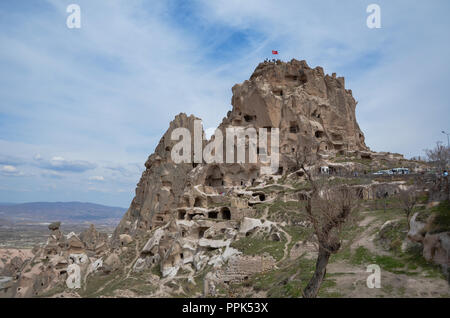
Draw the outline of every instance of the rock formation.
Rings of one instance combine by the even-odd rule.
[[[7,297],[27,297],[40,296],[58,285],[64,284],[71,273],[69,273],[70,265],[75,264],[79,266],[80,270],[79,279],[85,278],[91,273],[102,269],[102,259],[109,250],[109,244],[107,235],[98,232],[92,224],[89,229],[81,233],[79,238],[74,232],[64,235],[60,229],[61,222],[54,222],[48,227],[51,232],[46,243],[43,247],[36,246],[32,252],[33,255],[26,259],[16,256],[9,261],[4,268],[2,273],[3,279],[7,284],[3,284],[0,288]]]
[[[321,67],[311,69],[304,61],[293,60],[289,62],[266,62],[259,64],[249,80],[233,87],[232,109],[219,127],[225,136],[225,128],[232,126],[263,128],[280,128],[280,151],[282,159],[280,173],[292,164],[294,151],[313,145],[318,146],[312,150],[325,157],[338,153],[350,152],[364,154],[369,151],[364,142],[364,136],[356,121],[355,112],[356,103],[350,90],[345,89],[345,78],[325,75]],[[180,127],[188,128],[193,134],[195,117],[182,114],[176,116],[156,148],[145,164],[146,168],[136,188],[136,195],[115,233],[115,238],[124,233],[134,235],[140,230],[145,231],[166,224],[176,212],[175,207],[206,207],[206,196],[199,195],[196,202],[194,185],[203,185],[220,190],[216,193],[231,187],[252,181],[259,177],[259,165],[245,164],[174,164],[171,158],[171,150],[176,141],[171,141],[171,134],[174,129]]]
[[[198,271],[205,265],[223,263],[225,257],[231,257],[230,244],[245,224],[244,219],[251,219],[254,211],[249,205],[269,199],[262,193],[240,192],[239,186],[255,186],[267,182],[267,177],[260,173],[261,163],[246,164],[236,163],[189,163],[175,164],[171,158],[171,151],[176,141],[171,141],[171,133],[175,128],[184,127],[194,134],[194,121],[199,119],[182,113],[176,116],[156,148],[145,164],[146,168],[136,188],[136,194],[129,209],[114,233],[115,246],[119,245],[121,235],[126,234],[135,237],[148,232],[152,233],[135,265],[136,271],[158,263],[164,276],[175,275],[178,269],[188,264]],[[364,142],[364,136],[356,122],[355,111],[356,103],[350,90],[345,89],[344,78],[325,75],[322,68],[311,69],[304,61],[293,60],[287,63],[279,61],[260,63],[249,80],[233,87],[232,108],[218,127],[224,136],[227,127],[266,128],[269,136],[272,128],[278,128],[280,133],[280,168],[277,174],[281,175],[295,168],[295,154],[306,149],[317,154],[317,158],[328,158],[338,154],[366,155],[370,152]],[[217,250],[216,255],[210,250]]]

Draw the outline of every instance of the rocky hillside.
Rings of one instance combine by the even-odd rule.
[[[341,251],[332,257],[319,297],[434,297],[449,296],[449,287],[442,269],[446,269],[450,247],[445,239],[450,229],[448,225],[441,226],[430,244],[433,255],[427,258],[422,257],[427,233],[422,224],[409,223],[411,229],[421,228],[415,243],[400,204],[399,193],[406,190],[420,195],[420,203],[414,208],[415,216],[411,222],[434,224],[436,217],[446,219],[448,202],[433,202],[425,184],[437,180],[425,180],[417,187],[418,174],[383,176],[371,174],[377,170],[407,167],[414,173],[426,170],[426,164],[407,160],[397,154],[371,152],[364,142],[364,136],[355,119],[356,103],[343,78],[324,74],[322,68],[311,69],[304,61],[293,60],[287,63],[280,61],[260,63],[248,81],[233,87],[232,108],[219,126],[222,131],[231,126],[280,129],[280,168],[274,173],[261,173],[264,163],[174,163],[170,154],[177,141],[170,140],[175,128],[184,127],[194,134],[196,117],[178,114],[145,164],[146,168],[136,188],[136,195],[110,241],[93,228],[81,235],[60,233],[59,224],[51,226],[51,235],[45,248],[36,250],[29,260],[6,266],[10,277],[20,277],[8,283],[7,292],[14,296],[135,297],[196,297],[200,296],[251,297],[301,297],[301,291],[312,275],[317,254],[317,242],[310,221],[304,212],[308,194],[311,188],[298,164],[298,153],[312,158],[307,168],[310,173],[331,185],[345,185],[359,190],[361,202],[357,220],[345,228]],[[383,289],[368,289],[366,285],[366,265],[379,264],[383,271]],[[77,264],[81,269],[80,287],[69,289],[66,284],[69,264]]]
[[[293,60],[289,62],[266,62],[259,64],[249,80],[233,87],[232,108],[219,127],[224,136],[226,127],[235,126],[273,129],[280,128],[280,164],[279,175],[294,170],[296,163],[296,154],[307,147],[315,146],[313,150],[321,158],[328,158],[346,154],[355,156],[355,158],[370,157],[370,153],[364,142],[364,136],[356,121],[355,111],[356,103],[350,90],[345,89],[345,78],[325,75],[321,67],[311,69],[304,61]],[[248,185],[260,177],[260,164],[174,164],[171,158],[171,150],[176,141],[172,141],[170,135],[175,128],[183,127],[189,129],[194,135],[194,120],[199,118],[180,113],[172,122],[156,148],[155,153],[150,156],[145,164],[146,168],[136,189],[136,195],[127,213],[117,229],[117,234],[129,233],[133,236],[140,231],[145,231],[165,224],[178,213],[175,208],[204,207],[202,203],[195,204],[195,186],[199,185],[208,186],[212,193],[219,194],[235,186]],[[197,200],[206,200],[206,197],[199,196]]]

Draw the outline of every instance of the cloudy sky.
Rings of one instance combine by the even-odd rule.
[[[441,130],[450,130],[449,86],[450,82],[449,1],[387,1],[211,0],[196,1],[90,0],[1,0],[0,9],[0,202],[55,201],[86,201],[127,207],[131,201],[145,161],[176,114],[183,112],[201,117],[205,127],[215,127],[231,107],[231,86],[248,78],[258,63],[271,55],[271,50],[279,50],[281,60],[305,59],[311,67],[321,65],[329,75],[334,72],[346,78],[346,84],[358,101],[357,118],[366,136],[366,142],[373,150],[404,153],[406,157],[418,155],[438,140],[447,141]],[[66,27],[67,5],[77,3],[81,9],[81,29],[70,29]],[[381,6],[381,29],[368,29],[366,8],[372,2]]]

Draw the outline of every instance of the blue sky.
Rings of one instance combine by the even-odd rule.
[[[421,1],[366,1],[356,0],[334,1],[215,0],[177,1],[109,0],[83,1],[47,0],[25,1],[3,0],[0,6],[0,202],[53,201],[86,201],[128,207],[146,160],[152,152],[174,116],[182,111],[203,118],[205,128],[217,126],[231,107],[231,86],[247,79],[259,62],[270,56],[271,50],[278,50],[282,60],[305,59],[311,67],[323,66],[326,72],[345,77],[347,86],[358,100],[357,119],[366,136],[366,142],[372,150],[404,153],[406,157],[424,154],[423,150],[439,140],[447,140],[440,130],[450,130],[448,86],[450,82],[449,2],[445,0]],[[366,7],[372,3],[380,4],[382,29],[368,29]],[[71,2],[81,6],[81,29],[68,29],[66,8]]]

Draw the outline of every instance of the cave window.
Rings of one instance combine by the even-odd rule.
[[[203,205],[203,199],[201,197],[197,197],[195,200],[194,205],[194,207],[202,207]]]
[[[318,138],[322,138],[324,134],[323,131],[316,131],[315,133],[315,137]]]
[[[183,259],[184,258],[184,254],[182,253],[180,253],[180,258]]]
[[[223,208],[221,211],[221,218],[225,220],[230,220],[231,218],[231,213],[229,209],[230,208]]]
[[[305,75],[304,73],[300,75],[300,80],[304,85],[307,81],[307,78],[306,73]]]
[[[245,115],[244,118],[245,121],[247,122],[251,122],[255,120],[256,118],[256,116],[249,115]]]
[[[290,123],[290,127],[289,129],[290,133],[297,133],[299,132],[299,128],[297,123],[296,122],[292,122]]]
[[[296,81],[298,80],[298,76],[294,75],[286,75],[285,77],[287,80]]]
[[[277,175],[282,175],[283,173],[283,167],[279,167],[277,173]]]
[[[317,108],[312,114],[313,117],[320,118],[321,116],[320,112],[319,114]]]
[[[163,217],[159,216],[157,216],[156,220],[162,222],[163,221]]]
[[[209,170],[208,175],[205,180],[205,184],[208,186],[215,187],[224,186],[223,175],[221,172],[219,167],[218,166],[214,166]]]
[[[166,146],[165,151],[169,152],[170,151],[170,147],[168,146]]]
[[[218,217],[218,212],[214,211],[210,211],[209,213],[208,211],[208,218],[213,219],[217,219]]]
[[[295,153],[295,148],[293,146],[292,151],[292,153]]]
[[[199,229],[198,236],[199,238],[203,238],[205,233],[208,228],[206,227],[200,227]]]
[[[182,210],[178,211],[178,219],[180,220],[184,220],[186,215],[186,211],[185,210]]]
[[[281,90],[275,90],[274,89],[273,94],[279,96],[283,96],[283,90],[279,89]]]
[[[266,199],[265,194],[259,194],[259,197],[260,201],[265,201],[265,197]]]

